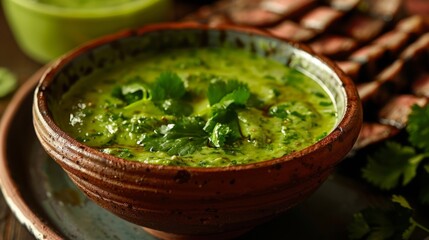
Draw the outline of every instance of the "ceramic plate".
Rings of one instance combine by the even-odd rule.
[[[32,100],[32,93],[42,70],[40,70],[17,92],[4,115],[0,130],[0,180],[5,198],[12,210],[21,222],[39,239],[155,239],[138,226],[121,219],[99,207],[86,197],[71,181],[66,174],[53,160],[49,158],[40,145],[33,130],[31,110]],[[346,227],[351,218],[353,213],[363,208],[367,203],[361,199],[366,190],[353,180],[336,173],[330,177],[312,197],[293,209],[273,220],[250,231],[239,239],[283,239],[287,238],[296,239],[345,239],[347,234]]]

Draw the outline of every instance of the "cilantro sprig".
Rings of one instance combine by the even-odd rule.
[[[406,130],[408,137],[407,141],[401,143],[393,141],[389,141],[368,156],[367,162],[366,166],[362,169],[362,174],[363,178],[373,185],[385,191],[395,192],[396,190],[407,193],[414,192],[417,188],[418,203],[425,205],[429,204],[429,105],[424,107],[414,105],[408,119]],[[414,210],[407,201],[405,197],[394,195],[392,199],[394,206],[389,208],[367,208],[354,215],[353,220],[348,229],[350,239],[409,239],[417,228],[429,234],[429,229],[416,221],[413,217]]]
[[[429,204],[429,163],[428,163],[423,167],[424,171],[422,171],[420,178],[420,187],[419,198],[421,202],[422,203],[427,205],[428,204]]]
[[[386,142],[386,144],[373,154],[368,157],[368,162],[366,166],[363,170],[363,176],[367,181],[384,190],[390,190],[400,185],[405,186],[417,176],[417,169],[426,156],[425,154],[418,154],[414,148],[410,146],[404,146],[396,142]]]
[[[115,87],[112,91],[112,96],[113,96],[123,101],[128,105],[140,101],[152,101],[160,109],[167,114],[179,116],[187,116],[191,114],[193,110],[191,105],[185,102],[183,99],[186,93],[186,89],[183,80],[176,73],[167,71],[161,73],[155,80],[155,82],[151,85],[146,84],[140,76],[135,76],[128,80],[126,84]]]
[[[162,101],[168,99],[181,99],[185,95],[186,91],[183,80],[179,77],[176,73],[167,71],[168,72],[162,72],[157,78],[151,90],[151,97],[152,101]]]
[[[202,148],[207,142],[207,134],[202,130],[205,123],[201,118],[193,117],[188,117],[184,118],[181,118],[174,122],[162,125],[152,132],[144,133],[139,143],[150,151],[160,151],[165,152],[170,155],[175,155],[182,156],[190,154]]]
[[[423,107],[413,105],[406,129],[408,136],[408,142],[402,145],[392,141],[388,142],[374,153],[368,156],[368,160],[367,164],[362,171],[364,179],[383,190],[391,190],[400,187],[406,187],[414,181],[424,181],[429,173],[428,169],[429,161],[429,106]],[[429,203],[429,187],[424,186],[427,184],[421,182],[420,195],[420,203]]]
[[[149,101],[165,113],[172,116],[168,121],[151,131],[144,132],[138,143],[146,148],[150,151],[160,151],[165,152],[170,155],[175,155],[182,156],[190,154],[200,149],[206,145],[218,148],[233,144],[237,140],[243,137],[241,133],[236,110],[245,106],[251,94],[247,85],[236,80],[225,80],[219,77],[211,77],[206,93],[208,101],[211,107],[206,121],[201,117],[189,117],[193,110],[188,98],[193,95],[188,93],[184,82],[175,72],[162,72],[151,85],[147,84],[140,76],[133,77],[124,84],[113,89],[112,96],[123,101],[126,105],[141,106],[134,103],[141,101]]]
[[[420,107],[417,105],[412,106],[412,112],[409,117],[408,123],[406,129],[409,134],[409,142],[415,147],[422,150],[427,154],[429,153],[429,107]]]
[[[236,109],[244,106],[247,102],[250,96],[250,92],[248,86],[235,80],[231,80],[227,82],[220,80],[215,80],[209,84],[207,96],[211,107],[210,117],[204,127],[204,130],[210,135],[209,138],[210,144],[216,147],[223,147],[227,142],[232,142],[242,137],[241,136]]]
[[[133,78],[129,79],[128,79],[127,83],[121,86],[117,86],[113,88],[112,92],[112,96],[113,96],[121,100],[127,104],[127,105],[131,104],[140,100],[148,100],[150,97],[149,87],[145,83],[144,85],[143,79],[139,76],[134,76]]]
[[[409,203],[403,196],[397,195],[393,195],[391,199],[391,203],[378,208],[374,207],[367,208],[355,214],[354,214],[352,222],[348,225],[348,233],[349,239],[372,239],[376,240],[391,239],[409,239],[418,228],[423,231],[429,233],[429,229],[424,226],[414,219],[414,210]]]

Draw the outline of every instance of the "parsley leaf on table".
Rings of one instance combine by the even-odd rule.
[[[412,145],[425,151],[425,152],[429,152],[429,107],[421,107],[417,105],[414,105],[408,119],[408,123],[406,129],[409,134],[409,140]]]
[[[420,154],[416,154],[415,149],[409,146],[402,146],[401,144],[394,142],[386,142],[385,146],[381,148],[376,152],[368,157],[368,162],[366,166],[363,170],[363,177],[370,182],[382,189],[388,190],[397,187],[402,178],[402,186],[406,185],[416,176],[419,163],[424,159],[425,155]]]
[[[354,213],[352,222],[348,225],[349,239],[361,239],[368,234],[371,230],[371,228],[367,221],[362,212],[359,212],[355,214]]]
[[[367,208],[357,213],[353,216],[353,220],[348,227],[349,239],[372,239],[376,240],[393,239],[408,239],[413,233],[417,226],[425,231],[427,230],[413,219],[413,215],[414,211],[408,202],[404,197],[397,195],[393,195],[391,200],[392,204],[386,205],[382,208]]]
[[[408,190],[415,191],[414,188],[407,188],[409,183],[414,179],[419,180],[420,186],[418,190],[420,203],[425,204],[429,204],[429,164],[427,160],[429,159],[429,135],[429,105],[424,107],[414,105],[408,119],[408,124],[406,128],[409,140],[402,145],[397,142],[388,142],[368,157],[367,165],[362,169],[363,177],[368,181],[383,190],[389,190],[398,187],[400,184]],[[404,197],[400,196],[393,196],[392,200],[394,207],[389,209],[375,208],[369,208],[355,214],[353,221],[349,226],[349,238],[354,239],[409,239],[416,229],[420,229],[429,234],[429,229],[416,221],[412,217],[414,211]],[[384,233],[394,231],[392,235],[386,234],[380,234],[380,229],[384,229]],[[385,220],[389,220],[391,224],[385,224]]]
[[[408,147],[395,142],[388,142],[380,149],[368,157],[368,162],[362,172],[365,179],[381,189],[388,190],[398,187],[400,179],[402,178],[402,186],[405,186],[418,175],[420,183],[419,196],[421,204],[429,204],[429,187],[427,183],[429,180],[429,164],[427,160],[429,159],[429,134],[429,105],[422,107],[414,105],[408,119],[408,124],[406,128],[408,135]]]
[[[355,215],[354,216],[354,221],[349,226],[349,239],[375,239],[379,240],[384,239],[388,239],[394,235],[395,229],[388,215],[384,213],[385,212],[378,208],[369,208],[363,210]]]
[[[420,190],[419,194],[420,202],[424,204],[429,204],[429,167],[429,163],[425,165],[421,175],[420,184]]]
[[[18,82],[16,76],[6,68],[0,67],[0,97],[3,97],[7,95],[16,89]]]
[[[417,226],[421,226],[413,219],[413,216],[414,210],[409,203],[403,196],[399,195],[393,195],[391,200],[394,204],[393,209],[394,210],[392,218],[393,222],[394,222],[398,232],[403,234],[401,234],[402,239],[409,239],[413,233]]]

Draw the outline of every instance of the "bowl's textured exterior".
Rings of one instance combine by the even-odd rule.
[[[35,130],[43,146],[51,157],[68,173],[71,178],[92,200],[121,217],[144,227],[157,236],[168,237],[190,237],[211,236],[215,239],[220,236],[231,237],[249,229],[282,213],[305,199],[316,190],[352,147],[358,135],[362,121],[362,112],[359,98],[353,83],[327,59],[313,54],[307,47],[275,38],[268,34],[257,30],[232,27],[210,27],[188,23],[147,26],[135,31],[128,31],[105,37],[89,44],[59,59],[45,73],[36,89],[33,110]],[[105,154],[76,141],[64,132],[55,124],[49,108],[51,101],[57,101],[61,96],[76,80],[97,70],[101,70],[126,58],[132,58],[148,49],[187,46],[214,46],[223,44],[248,49],[283,62],[289,66],[300,68],[317,77],[327,86],[337,104],[340,120],[337,127],[326,137],[317,143],[301,151],[279,158],[253,164],[219,168],[195,168],[153,165],[129,161]]]

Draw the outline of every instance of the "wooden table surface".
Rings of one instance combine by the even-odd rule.
[[[2,7],[0,3],[0,67],[4,67],[10,70],[17,75],[20,86],[43,65],[34,61],[26,56],[19,48],[12,35],[5,19]],[[5,201],[3,196],[0,191],[0,239],[5,240],[13,240],[17,239],[21,240],[34,239],[34,238],[25,227],[21,225],[10,210]],[[429,16],[429,0],[407,0],[406,7],[412,12],[422,14]],[[203,2],[209,2],[207,1],[177,1],[179,7],[176,7],[176,17],[182,16],[196,8]],[[0,98],[0,118],[11,99],[11,96],[3,98]]]

